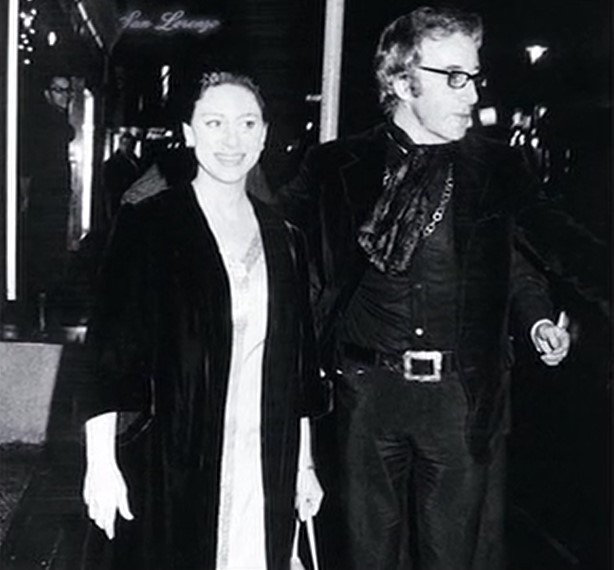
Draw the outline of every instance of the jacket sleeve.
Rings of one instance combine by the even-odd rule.
[[[80,414],[84,420],[108,411],[149,413],[152,405],[152,397],[150,384],[152,356],[151,333],[153,326],[153,313],[149,297],[151,278],[147,247],[147,229],[140,219],[140,215],[134,206],[128,205],[121,208],[104,255],[99,275],[98,289],[92,317],[88,326],[87,346],[89,363],[85,386],[80,399]]]
[[[553,202],[529,209],[522,214],[520,227],[516,237],[517,246],[527,258],[547,276],[549,280],[561,290],[568,291],[597,307],[605,317],[609,317],[611,310],[608,303],[610,286],[609,254],[607,245],[566,213],[560,204]]]
[[[516,247],[528,261],[547,277],[549,282],[575,294],[598,307],[606,315],[610,314],[608,302],[610,290],[609,253],[607,245],[579,222],[567,211],[562,200],[547,197],[541,184],[521,155],[517,155],[511,162],[514,172],[508,178],[520,191],[515,191],[516,229]]]
[[[524,340],[528,340],[532,326],[540,319],[553,319],[554,315],[549,286],[546,277],[535,268],[523,255],[518,249],[514,248],[512,257],[511,313],[514,329],[518,330]]]

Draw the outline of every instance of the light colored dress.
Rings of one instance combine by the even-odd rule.
[[[236,259],[224,249],[224,245],[218,239],[218,245],[229,277],[232,303],[233,339],[228,391],[225,416],[218,529],[217,570],[266,570],[264,498],[261,455],[261,405],[263,352],[267,326],[267,311],[268,295],[265,259],[260,235],[257,230],[246,253],[241,259]]]

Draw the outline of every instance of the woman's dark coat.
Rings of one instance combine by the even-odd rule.
[[[135,522],[120,521],[116,540],[102,545],[88,544],[86,556],[111,563],[112,567],[134,570],[214,569],[215,562],[222,442],[232,337],[229,281],[213,236],[189,185],[182,185],[122,208],[103,265],[99,303],[88,339],[97,366],[86,406],[88,417],[114,410],[123,411],[120,422],[129,424],[120,437],[120,465],[126,476]],[[260,225],[267,264],[269,294],[268,323],[263,366],[262,430],[261,434],[268,569],[288,569],[293,529],[293,510],[300,416],[312,414],[322,400],[313,350],[303,250],[297,232],[258,201],[252,201]],[[103,535],[92,526],[91,535]],[[85,567],[96,567],[92,559]]]

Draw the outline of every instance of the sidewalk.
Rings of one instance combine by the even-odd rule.
[[[0,544],[2,544],[19,503],[27,488],[33,476],[41,454],[42,446],[27,444],[12,443],[0,445]]]

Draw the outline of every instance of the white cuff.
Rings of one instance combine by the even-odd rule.
[[[530,330],[530,337],[533,343],[536,344],[536,332],[539,326],[545,323],[552,324],[550,325],[554,326],[554,324],[552,320],[547,318],[543,318],[534,323]]]

